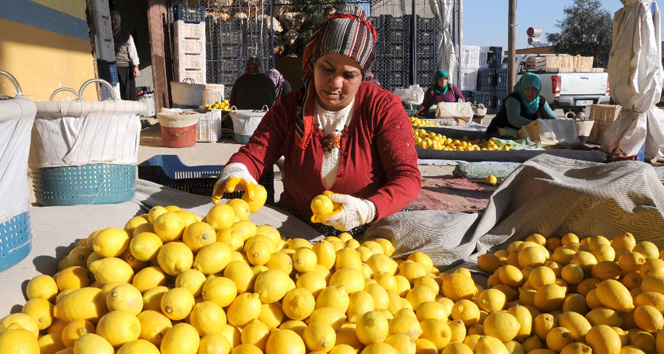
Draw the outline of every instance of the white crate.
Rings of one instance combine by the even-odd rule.
[[[200,40],[185,39],[175,40],[176,51],[179,57],[186,54],[203,54],[205,51],[204,41]]]
[[[156,114],[156,107],[155,100],[153,94],[147,94],[143,96],[142,96],[140,100],[138,101],[146,103],[148,109],[146,115],[145,113],[145,117],[154,117]]]
[[[467,46],[465,45],[461,47],[460,56],[460,62],[462,68],[479,68],[480,64],[480,46]]]
[[[115,62],[116,60],[113,37],[102,37],[95,34],[95,44],[97,59],[105,60],[111,62]]]
[[[108,15],[110,15],[110,11],[109,0],[91,0],[90,3],[91,3],[92,11]]]
[[[205,22],[197,23],[186,23],[181,20],[175,22],[174,27],[175,34],[176,38],[181,39],[205,39]]]
[[[181,69],[203,69],[205,62],[203,55],[191,54],[185,54],[183,55],[178,55],[176,59],[178,67]]]
[[[99,12],[95,12],[93,16],[94,16],[94,22],[95,34],[103,38],[113,37],[112,27],[110,15]]]
[[[488,59],[488,55],[490,51],[490,47],[488,46],[480,46],[478,57],[479,64],[479,68],[489,68],[489,64],[487,62]]]
[[[200,119],[198,123],[197,130],[197,142],[217,142],[221,137],[221,129],[222,111],[218,109],[214,109],[204,114],[200,114]]]
[[[183,82],[185,79],[190,78],[194,81],[195,84],[206,84],[206,73],[205,69],[195,70],[176,70],[176,76],[175,81],[179,82]]]
[[[460,89],[462,90],[475,91],[477,86],[477,82],[479,69],[477,68],[462,68],[461,70]]]

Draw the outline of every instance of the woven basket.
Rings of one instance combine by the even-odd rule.
[[[201,100],[201,105],[209,104],[210,105],[214,105],[218,101],[224,101],[224,84],[206,84],[203,93],[202,102]]]
[[[170,82],[172,99],[173,103],[175,107],[181,106],[182,107],[198,107],[201,103],[206,86],[201,84],[195,84],[193,80],[189,79],[185,79],[184,82]]]

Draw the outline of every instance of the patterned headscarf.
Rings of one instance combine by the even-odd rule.
[[[347,5],[342,12],[336,14],[316,29],[311,40],[305,48],[303,56],[304,82],[303,96],[299,100],[296,115],[296,142],[299,147],[304,148],[310,135],[310,128],[313,117],[313,100],[315,96],[315,85],[313,85],[313,76],[314,64],[318,58],[331,53],[343,54],[357,61],[362,69],[363,74],[369,70],[375,58],[376,32],[363,10],[355,6]]]
[[[268,74],[269,78],[272,80],[275,86],[275,98],[276,98],[280,97],[283,91],[284,76],[277,70],[275,69],[269,69]]]
[[[540,77],[536,74],[530,72],[526,72],[519,80],[514,87],[514,91],[518,93],[520,96],[528,114],[534,114],[539,107],[540,98],[539,94],[541,90],[541,81]],[[531,101],[527,101],[525,94],[526,88],[533,86],[537,91],[537,97]]]
[[[434,85],[434,89],[437,94],[446,94],[449,86],[449,75],[446,71],[441,69],[437,71],[434,75],[435,81]],[[448,83],[444,86],[442,87],[438,85],[439,80],[444,77],[448,79]]]

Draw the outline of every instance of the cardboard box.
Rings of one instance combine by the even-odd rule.
[[[518,137],[521,139],[529,139],[534,142],[543,147],[556,145],[571,144],[579,143],[578,142],[577,126],[574,120],[560,119],[561,120],[551,119],[538,119],[521,128],[518,132]]]

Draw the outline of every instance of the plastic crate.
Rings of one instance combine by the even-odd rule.
[[[495,83],[496,79],[495,77],[496,73],[496,69],[488,68],[480,68],[478,74],[477,91],[481,91],[490,92],[494,91],[496,85]]]
[[[212,196],[214,186],[218,179],[224,166],[222,165],[212,165],[190,166],[184,164],[177,155],[157,155],[138,165],[138,177],[147,180],[172,188],[197,195]],[[257,182],[266,188],[267,194],[267,198],[266,203],[274,203],[274,173],[272,169],[268,169]],[[235,193],[223,195],[225,199],[240,198],[243,192],[235,192]]]
[[[470,99],[469,101],[474,103],[474,105],[476,105],[483,104],[487,109],[487,113],[491,113],[489,111],[491,108],[491,103],[493,95],[493,92],[475,91],[473,93],[473,97],[472,102]]]
[[[188,23],[199,23],[205,21],[205,7],[193,8],[187,8],[180,4],[177,4],[174,10],[174,16],[176,21],[181,20]]]
[[[37,203],[44,206],[64,206],[86,204],[108,204],[124,202],[132,198],[135,192],[136,166],[132,165],[88,164],[87,165],[40,168],[32,169],[32,179]]]
[[[234,31],[224,32],[219,33],[219,41],[224,44],[233,44],[240,43],[242,40],[242,33],[240,29]]]
[[[408,44],[404,44],[402,43],[400,44],[392,44],[386,45],[386,47],[385,54],[389,56],[398,57],[403,57],[405,58],[408,54],[410,50]]]
[[[421,71],[423,72],[418,72],[416,78],[417,78],[417,82],[420,86],[425,88],[430,86],[434,84],[435,82],[434,72],[429,72]]]
[[[496,111],[492,113],[498,113],[502,107],[502,105],[504,101],[507,97],[508,95],[506,90],[497,91],[495,92],[493,104],[492,108]]]
[[[418,41],[417,46],[417,54],[418,58],[425,57],[431,58],[435,58],[437,55],[437,44],[429,43],[430,44],[424,43],[419,43]]]
[[[29,212],[26,211],[11,218],[3,223],[0,223],[0,272],[18,263],[28,255],[32,247],[32,237]]]
[[[508,69],[505,69],[499,68],[494,70],[496,70],[496,88],[495,86],[496,91],[507,91],[508,73]]]
[[[487,55],[487,64],[488,64],[490,68],[500,68],[502,64],[502,47],[493,46],[489,46],[489,51]]]
[[[418,58],[417,63],[417,70],[420,71],[436,71],[438,66],[436,60],[432,58]]]
[[[117,64],[115,63],[110,63],[105,60],[98,59],[97,61],[98,77],[110,83],[111,84],[115,84],[119,82]]]

